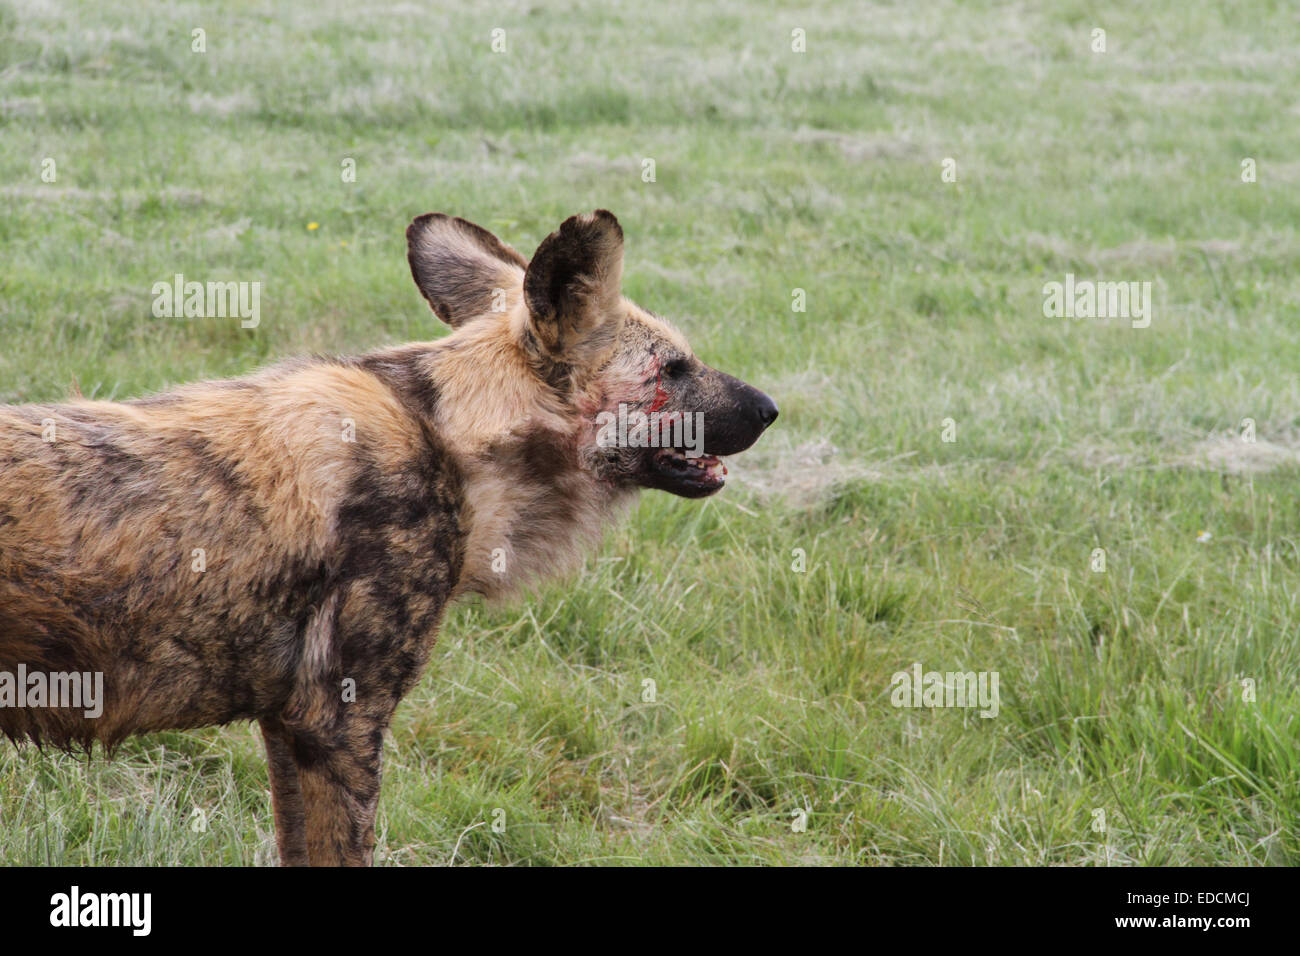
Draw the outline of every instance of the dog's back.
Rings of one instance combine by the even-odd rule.
[[[382,504],[385,488],[415,470],[422,481],[447,467],[393,385],[356,362],[317,360],[272,368],[248,378],[192,386],[133,403],[90,402],[0,407],[0,671],[103,673],[107,708],[95,721],[68,707],[0,707],[0,732],[62,745],[115,742],[131,732],[213,724],[281,712],[306,669],[304,636],[327,591],[348,575],[365,582],[393,557],[383,555],[395,515]],[[402,487],[400,510],[423,509],[427,496]],[[428,514],[430,522],[454,529],[456,515]],[[449,569],[443,571],[439,610],[450,590]],[[316,649],[337,660],[341,648]]]

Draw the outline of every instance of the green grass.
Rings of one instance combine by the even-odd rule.
[[[310,351],[346,352],[443,334],[408,278],[402,230],[416,213],[444,209],[485,225],[526,253],[565,216],[602,205],[617,212],[627,233],[626,293],[679,323],[704,359],[767,389],[783,417],[753,452],[732,460],[733,486],[703,505],[650,493],[579,574],[511,607],[459,606],[449,617],[425,679],[400,708],[387,751],[377,859],[390,864],[1300,864],[1300,508],[1295,491],[1300,471],[1300,132],[1295,103],[1300,19],[1286,3],[1004,4],[695,3],[522,5],[469,13],[423,4],[178,3],[144,14],[135,3],[0,1],[0,401],[56,400],[76,381],[85,394],[120,399]],[[248,726],[134,739],[113,763],[0,747],[0,863],[263,864],[275,859],[261,744]],[[259,329],[228,320],[153,318],[150,286],[175,274],[263,282]],[[998,671],[1001,714],[891,707],[890,675],[919,661],[934,671]],[[1077,277],[1154,283],[1153,323],[1043,317],[1043,282]],[[206,29],[208,53],[190,53],[191,28]],[[492,28],[506,28],[508,53],[490,52]],[[1092,28],[1107,29],[1107,53],[1090,50]],[[1240,182],[1245,157],[1257,160],[1258,183]],[[807,53],[790,51],[793,28],[807,30]],[[957,183],[940,180],[943,158],[957,159]],[[43,158],[57,160],[57,182],[41,182]],[[341,182],[342,159],[356,159],[357,182]],[[642,182],[642,159],[655,159],[657,182]],[[791,311],[793,289],[806,290],[807,312]]]

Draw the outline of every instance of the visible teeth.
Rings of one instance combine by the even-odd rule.
[[[703,476],[719,481],[728,473],[727,469],[724,463],[716,457],[709,455],[688,456],[684,451],[673,448],[668,448],[658,452],[660,456],[672,461],[676,466],[688,465]]]

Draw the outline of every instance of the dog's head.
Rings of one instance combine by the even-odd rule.
[[[748,449],[777,417],[777,404],[761,391],[700,361],[676,327],[622,297],[623,233],[615,217],[603,209],[570,218],[541,243],[530,262],[485,229],[461,219],[431,213],[417,218],[407,230],[408,258],[416,284],[438,317],[458,330],[483,322],[498,323],[539,381],[582,419],[577,438],[579,464],[605,482],[659,489],[687,497],[704,497],[723,488],[726,470],[719,458]]]

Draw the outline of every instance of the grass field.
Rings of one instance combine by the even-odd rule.
[[[783,414],[754,450],[731,461],[731,487],[705,504],[650,493],[579,574],[513,606],[460,605],[450,614],[426,677],[400,708],[387,749],[376,861],[389,864],[1300,864],[1300,501],[1300,105],[1300,14],[1284,3],[822,3],[502,4],[468,13],[449,3],[169,3],[0,1],[0,402],[56,400],[76,382],[87,396],[125,398],[311,351],[346,353],[444,333],[409,279],[402,231],[414,214],[441,209],[483,224],[526,253],[570,213],[609,207],[627,230],[626,294],[680,324],[703,359],[763,387]],[[113,763],[0,747],[0,864],[269,864],[275,859],[264,755],[250,725],[133,739]],[[261,323],[153,317],[151,286],[174,276],[262,282]],[[998,672],[1000,713],[891,706],[891,676],[920,662],[926,670]],[[1043,284],[1076,278],[1153,283],[1153,320],[1045,318]],[[206,53],[191,52],[193,28],[205,29]]]

